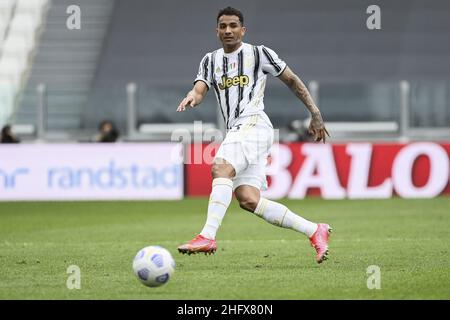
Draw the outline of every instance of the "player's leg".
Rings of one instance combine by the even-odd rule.
[[[266,199],[260,196],[260,191],[257,186],[241,185],[236,188],[235,193],[241,207],[242,208],[257,215],[271,224],[285,228],[291,229],[306,235],[310,240],[311,244],[316,250],[316,259],[319,264],[328,257],[328,237],[331,230],[327,224],[317,224],[306,219],[296,214],[280,203]]]
[[[317,252],[316,259],[319,264],[325,259],[328,252],[328,238],[330,230],[328,224],[319,224],[309,221],[294,213],[285,206],[277,202],[262,198],[259,192],[267,187],[266,172],[265,172],[268,155],[274,140],[274,133],[272,128],[264,121],[257,121],[254,126],[249,132],[246,139],[242,142],[245,150],[251,150],[251,153],[256,155],[256,158],[249,157],[249,165],[245,170],[238,172],[234,180],[235,194],[242,208],[254,213],[270,223],[284,228],[288,228],[302,233],[306,235]]]
[[[214,253],[217,248],[215,240],[217,232],[228,208],[231,202],[233,189],[233,177],[240,171],[247,166],[245,157],[242,150],[240,143],[228,143],[225,139],[218,151],[212,167],[212,189],[209,200],[207,216],[205,224],[199,235],[189,242],[177,248],[179,252],[191,254],[200,252],[209,253]]]
[[[241,185],[236,190],[236,196],[241,207],[242,208],[250,212],[254,213],[268,222],[274,225],[286,228],[292,229],[306,235],[309,238],[317,231],[317,224],[307,220],[289,210],[287,207],[280,203],[263,198],[260,195],[260,190],[252,186],[246,185]]]
[[[235,170],[232,165],[225,160],[218,157],[212,167],[212,190],[210,196],[208,205],[207,220],[200,234],[202,236],[208,239],[215,239],[217,231],[219,228],[227,210],[231,202],[232,196],[233,184],[232,179],[235,174]]]
[[[206,222],[201,232],[194,239],[187,243],[178,247],[179,252],[191,254],[194,253],[213,253],[216,251],[217,247],[215,240],[217,231],[221,224],[232,198],[233,183],[231,179],[235,175],[235,171],[232,165],[222,158],[216,158],[212,168],[212,175],[213,179],[212,184],[212,189],[209,200],[207,216]]]

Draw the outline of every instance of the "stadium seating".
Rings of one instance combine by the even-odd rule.
[[[68,0],[53,1],[46,16],[45,29],[37,46],[37,51],[33,58],[33,65],[19,101],[19,107],[15,115],[15,123],[26,124],[35,124],[38,117],[36,107],[39,95],[36,89],[39,84],[46,84],[46,105],[49,117],[46,121],[46,128],[50,131],[69,131],[80,130],[87,100],[91,91],[92,83],[96,74],[114,6],[114,0],[83,0],[75,2]],[[81,12],[81,29],[68,29],[66,23],[71,14],[67,12],[67,8],[74,4],[79,5]]]
[[[195,4],[170,0],[155,7],[153,2],[146,0],[77,0],[83,12],[81,30],[73,31],[62,28],[68,16],[66,9],[73,1],[61,0],[53,2],[45,18],[45,30],[35,48],[31,69],[14,114],[14,123],[28,124],[37,122],[36,107],[39,97],[35,87],[41,83],[46,83],[47,130],[52,131],[94,131],[100,121],[105,118],[113,120],[123,132],[127,132],[127,84],[133,82],[138,85],[134,98],[136,102],[136,129],[142,124],[191,123],[195,120],[222,124],[213,93],[208,94],[201,108],[177,115],[174,111],[181,97],[189,90],[203,54],[221,46],[214,35],[214,19],[218,6],[215,2],[201,1]],[[402,94],[400,82],[405,79],[410,85],[409,98],[411,126],[446,128],[450,123],[448,87],[450,42],[446,41],[450,31],[448,23],[448,1],[438,0],[430,7],[406,0],[387,2],[382,5],[382,31],[368,30],[365,23],[368,16],[365,6],[349,0],[335,2],[283,1],[274,12],[270,0],[248,0],[239,6],[245,14],[248,31],[245,41],[273,48],[306,83],[316,82],[317,92],[315,99],[329,123],[346,138],[367,138],[374,132],[384,133],[386,138],[399,138]],[[304,120],[308,113],[279,80],[268,79],[265,100],[267,112],[275,127],[284,128],[293,120]],[[23,7],[25,12],[33,12],[31,1],[9,0]],[[19,33],[24,32],[33,26],[32,22],[22,23]],[[354,134],[362,129],[372,128],[367,135]],[[14,47],[23,49],[23,45],[13,41]],[[179,12],[190,12],[190,16],[182,16]],[[269,27],[266,21],[275,21]],[[373,121],[369,128],[363,125]]]
[[[27,71],[31,65],[30,55],[34,49],[39,28],[49,0],[36,0],[32,1],[22,0],[5,0],[0,3],[0,85],[0,97],[2,104],[2,113],[0,113],[0,123],[6,122],[10,117],[13,111],[17,96],[21,88]]]

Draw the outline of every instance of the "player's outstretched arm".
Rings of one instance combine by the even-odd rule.
[[[180,103],[177,109],[177,113],[178,112],[186,111],[185,110],[187,106],[192,107],[194,107],[201,103],[208,90],[208,88],[206,84],[202,81],[197,81],[194,86],[192,90],[188,92],[186,96]]]
[[[311,113],[311,120],[308,132],[314,136],[315,141],[319,142],[322,141],[325,143],[327,134],[329,138],[330,136],[325,126],[319,109],[314,102],[307,88],[299,77],[287,66],[286,66],[285,70],[278,76],[294,93],[305,105]]]

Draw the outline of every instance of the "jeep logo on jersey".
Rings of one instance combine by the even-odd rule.
[[[245,75],[240,75],[242,76],[237,76],[230,78],[229,77],[227,78],[224,76],[222,76],[222,83],[219,84],[219,88],[222,90],[229,88],[232,86],[238,86],[242,87],[248,84],[249,82],[249,77]]]

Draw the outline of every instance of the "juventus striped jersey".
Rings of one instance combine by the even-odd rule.
[[[236,122],[241,118],[256,114],[261,114],[271,127],[272,126],[267,116],[264,112],[264,104],[263,100],[267,73],[278,77],[284,70],[287,64],[280,59],[274,51],[264,46],[256,46],[245,43],[243,43],[236,51],[226,54],[222,48],[206,54],[201,61],[198,74],[194,82],[203,81],[209,88],[213,87],[227,130],[231,129]]]

